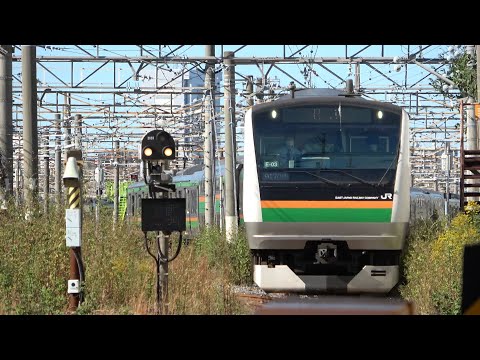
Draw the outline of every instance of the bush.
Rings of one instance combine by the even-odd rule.
[[[49,217],[43,216],[38,208],[32,210],[31,221],[25,221],[25,209],[10,205],[8,210],[0,213],[0,301],[1,307],[5,313],[23,314],[54,314],[64,312],[68,300],[66,292],[66,276],[69,268],[68,255],[65,251],[65,227],[61,217],[56,209],[52,209],[53,216]]]
[[[249,285],[252,283],[251,262],[251,257],[244,227],[240,227],[236,239],[230,243],[227,242],[225,232],[220,231],[219,227],[210,227],[202,230],[199,236],[194,242],[195,249],[198,254],[207,258],[208,262],[211,267],[221,267],[228,271],[232,283],[239,285]]]
[[[32,211],[29,222],[25,220],[25,209],[10,205],[8,210],[0,213],[0,314],[66,314],[68,303],[66,288],[69,272],[69,250],[65,244],[65,231],[64,208],[52,206],[47,217],[39,207]],[[111,209],[102,209],[99,224],[95,222],[94,212],[84,214],[82,248],[82,256],[85,268],[85,279],[84,283],[85,301],[78,309],[77,314],[156,314],[156,272],[155,263],[145,250],[144,237],[138,224],[120,221],[113,227]],[[249,253],[244,234],[240,233],[239,240],[231,244],[226,243],[225,236],[216,228],[207,230],[189,246],[184,246],[177,259],[169,264],[169,314],[234,314],[246,312],[234,296],[231,283],[246,283],[249,278]]]
[[[418,224],[413,228],[407,241],[407,245],[403,263],[405,282],[399,289],[404,298],[413,301],[418,312],[422,314],[460,314],[461,308],[462,277],[463,265],[463,253],[465,245],[478,242],[480,238],[480,220],[478,205],[470,204],[470,210],[465,214],[461,213],[454,217],[448,227],[445,222],[426,222]]]

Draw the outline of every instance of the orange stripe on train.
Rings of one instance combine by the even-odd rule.
[[[328,201],[296,201],[274,200],[262,200],[261,203],[262,208],[392,208],[393,201],[367,201],[363,200],[355,201],[346,200]]]
[[[200,202],[205,202],[205,196],[200,196],[199,199]],[[220,198],[220,194],[217,194],[215,197],[216,200],[219,200]]]

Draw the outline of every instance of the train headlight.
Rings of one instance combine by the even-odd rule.
[[[278,114],[276,110],[272,110],[271,115],[271,116],[273,119],[277,118]]]
[[[377,117],[378,119],[382,119],[384,114],[383,113],[380,109],[377,113]]]

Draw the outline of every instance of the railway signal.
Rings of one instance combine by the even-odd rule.
[[[141,145],[141,158],[143,162],[143,174],[145,181],[149,186],[151,195],[154,193],[167,193],[171,191],[175,191],[175,187],[171,185],[172,176],[165,171],[170,170],[170,162],[176,158],[175,142],[172,136],[167,131],[155,129],[149,132],[143,137]]]
[[[172,182],[172,176],[168,171],[170,167],[170,162],[176,158],[175,141],[169,133],[163,130],[152,130],[143,137],[141,145],[141,158],[143,162],[143,174],[145,182],[149,188],[149,199],[142,199],[141,226],[145,236],[145,242],[148,253],[153,257],[156,263],[157,275],[157,302],[159,311],[161,302],[164,301],[164,307],[168,313],[168,263],[176,258],[180,252],[182,240],[182,232],[186,230],[186,202],[184,198],[173,198],[175,194],[175,186]],[[176,252],[172,257],[168,257],[169,241],[170,236],[173,231],[179,231],[180,235]],[[150,230],[156,232],[157,256],[149,250],[147,234]]]
[[[145,135],[142,140],[142,152],[141,156],[143,161],[162,160],[174,160],[176,156],[175,147],[175,142],[171,135],[167,132],[163,130],[152,130]]]

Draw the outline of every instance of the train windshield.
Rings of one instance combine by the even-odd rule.
[[[383,184],[390,183],[394,180],[398,153],[401,122],[401,114],[381,109],[346,106],[320,106],[319,105],[273,109],[255,114],[253,118],[253,126],[257,164],[260,180],[278,182],[290,181],[332,183],[336,184],[357,182]]]

